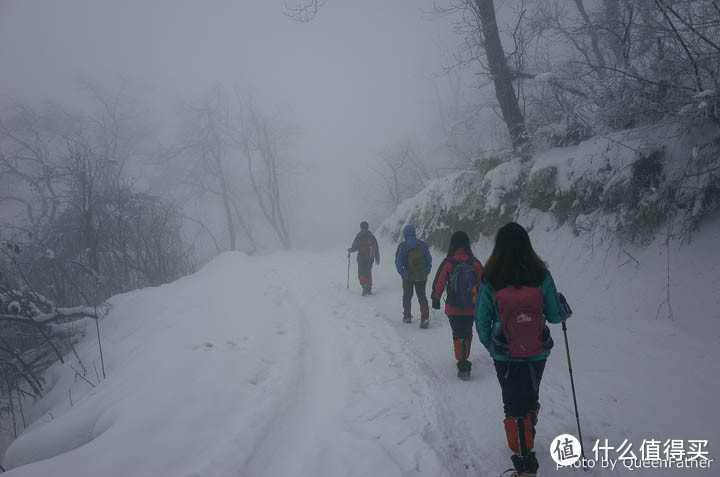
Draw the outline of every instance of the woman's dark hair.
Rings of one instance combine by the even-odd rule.
[[[545,278],[548,270],[546,265],[533,250],[528,233],[523,227],[514,222],[510,222],[499,229],[496,235],[494,248],[483,270],[483,276],[495,289],[500,289],[510,285],[521,286],[539,286]]]
[[[451,237],[450,243],[448,248],[447,257],[453,256],[456,250],[460,248],[465,250],[470,256],[474,256],[470,246],[470,242],[469,237],[466,232],[462,231],[455,231]]]

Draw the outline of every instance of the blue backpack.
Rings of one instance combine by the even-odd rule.
[[[468,261],[464,263],[459,262],[452,257],[448,257],[447,261],[453,265],[453,269],[448,278],[446,303],[455,307],[463,309],[470,309],[474,308],[473,295],[473,287],[477,284],[479,277],[472,265],[475,258],[470,257]]]

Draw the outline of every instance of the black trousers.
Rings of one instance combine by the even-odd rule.
[[[474,316],[454,316],[448,315],[449,322],[451,327],[453,340],[459,339],[472,340],[472,332],[474,320]]]
[[[498,379],[501,387],[505,417],[520,417],[536,410],[539,397],[539,387],[546,362],[546,360],[515,362],[495,361],[494,363]]]
[[[403,305],[407,305],[411,303],[413,295],[413,289],[417,294],[418,300],[421,305],[428,305],[428,300],[426,294],[426,286],[427,280],[419,282],[415,282],[408,280],[403,280]]]

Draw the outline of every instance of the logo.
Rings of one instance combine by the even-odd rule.
[[[530,322],[534,320],[529,316],[526,314],[519,314],[516,319],[517,324],[518,323],[521,323]]]
[[[581,452],[581,444],[573,435],[567,434],[562,434],[552,440],[550,451],[551,456],[558,466],[571,466],[577,462],[580,458]]]

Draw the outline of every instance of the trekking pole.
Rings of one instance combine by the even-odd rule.
[[[562,329],[564,336],[565,345],[570,379],[576,419],[578,431],[578,436],[581,446],[581,455],[583,459],[585,458],[584,451],[584,446],[582,438],[578,408],[574,383],[568,340],[567,333],[566,321],[562,321]],[[567,301],[562,293],[559,293],[560,302],[566,314],[566,318],[572,317],[572,312]]]
[[[349,289],[350,268],[350,253],[348,253],[348,258],[347,277],[347,284],[346,288]]]

